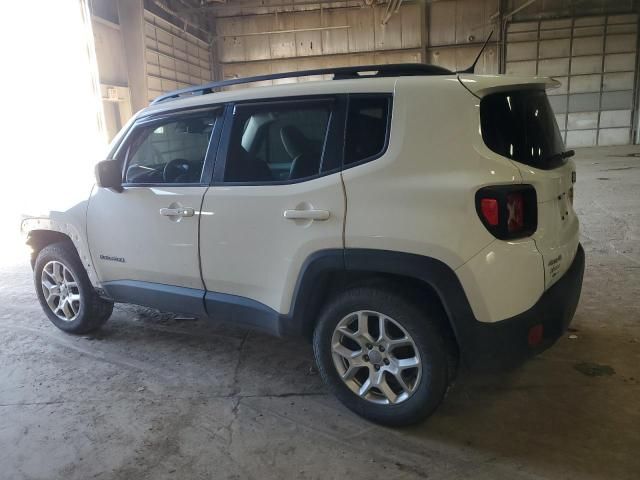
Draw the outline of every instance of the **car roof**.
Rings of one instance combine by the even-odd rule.
[[[378,78],[370,78],[339,80],[304,81],[297,83],[282,83],[275,85],[265,85],[264,83],[249,87],[245,86],[241,88],[235,87],[219,92],[181,97],[170,101],[153,104],[141,111],[144,115],[159,113],[172,110],[232,102],[274,98],[299,97],[348,93],[390,93],[394,91],[397,77],[382,77]]]
[[[274,98],[290,98],[323,95],[354,93],[393,93],[399,79],[404,78],[423,79],[426,86],[437,88],[438,84],[458,80],[473,94],[480,96],[490,92],[518,88],[553,88],[558,82],[546,77],[534,77],[503,75],[483,75],[450,73],[430,76],[390,76],[380,77],[374,76],[340,80],[305,81],[294,83],[290,81],[279,80],[277,85],[269,85],[274,81],[249,83],[239,86],[233,86],[226,90],[204,94],[181,96],[170,100],[152,104],[138,113],[137,117],[184,109],[210,106],[232,102],[258,100]]]

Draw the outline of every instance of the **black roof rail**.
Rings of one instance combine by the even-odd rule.
[[[333,75],[333,80],[380,77],[411,76],[450,75],[454,72],[439,66],[417,63],[370,65],[328,68],[279,73],[233,79],[208,83],[198,86],[188,87],[163,94],[152,101],[151,105],[176,99],[182,96],[199,94],[203,95],[212,93],[217,89],[229,86],[271,80],[319,75]],[[360,74],[364,72],[376,72],[373,74]]]

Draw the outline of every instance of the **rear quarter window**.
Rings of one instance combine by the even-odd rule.
[[[389,95],[368,95],[352,95],[349,100],[345,140],[345,153],[344,162],[346,166],[377,158],[384,153],[387,145],[391,99]]]
[[[555,118],[547,97],[543,90],[519,90],[489,94],[482,99],[480,105],[481,129],[483,139],[486,146],[496,153],[520,163],[542,169],[552,169],[566,163],[566,158],[561,157],[564,145]]]

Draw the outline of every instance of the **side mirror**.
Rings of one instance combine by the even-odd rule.
[[[105,160],[98,163],[95,168],[95,174],[98,186],[104,188],[109,188],[119,192],[123,192],[122,183],[122,174],[118,162],[114,160]]]

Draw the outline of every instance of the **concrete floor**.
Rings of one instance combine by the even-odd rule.
[[[640,467],[640,148],[585,149],[578,153],[576,205],[582,220],[583,242],[587,255],[587,269],[582,298],[570,332],[553,348],[511,373],[480,376],[462,375],[437,413],[423,425],[403,430],[382,429],[354,416],[328,394],[312,368],[311,347],[301,342],[273,338],[220,323],[184,320],[135,307],[119,306],[105,328],[95,336],[73,337],[60,332],[44,318],[33,292],[30,269],[23,260],[7,259],[0,267],[0,476],[5,479],[281,478],[369,478],[490,479],[575,478],[638,479]]]

